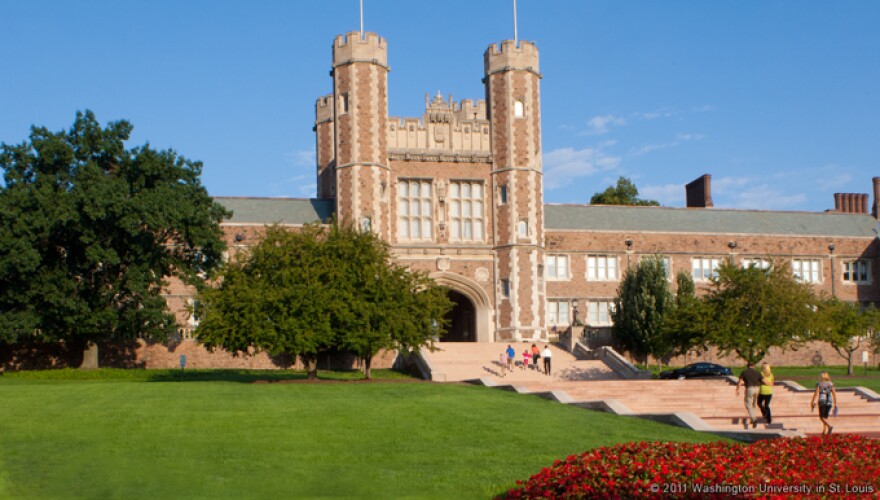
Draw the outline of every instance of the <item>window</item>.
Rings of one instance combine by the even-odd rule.
[[[547,321],[549,325],[570,325],[570,317],[569,312],[570,308],[570,304],[568,300],[549,300],[547,306]]]
[[[672,271],[672,265],[671,258],[666,256],[661,256],[663,269],[666,275],[668,280],[672,281],[673,276]],[[653,256],[642,256],[641,261],[644,262]]]
[[[524,219],[519,221],[518,226],[518,238],[527,238],[529,234],[528,225],[528,221]]]
[[[450,239],[461,241],[484,241],[483,186],[481,182],[451,182],[449,187]]]
[[[797,280],[807,283],[821,283],[821,259],[792,259],[791,264],[793,274]]]
[[[344,114],[348,112],[349,106],[348,93],[344,93],[339,96],[339,114]]]
[[[502,296],[505,298],[510,298],[510,281],[507,279],[502,279],[501,282],[502,292]]]
[[[398,235],[400,239],[411,240],[432,240],[432,185],[430,180],[403,180],[399,182],[398,211]]]
[[[853,283],[869,283],[870,271],[870,262],[867,260],[863,260],[843,261],[843,281]]]
[[[190,311],[189,317],[187,321],[189,328],[195,328],[199,326],[200,319],[201,315],[201,305],[199,301],[195,299],[190,299],[187,301],[187,305]]]
[[[566,255],[549,255],[545,257],[546,278],[550,280],[567,280],[570,278],[569,271],[569,257]]]
[[[499,190],[499,194],[500,202],[502,205],[507,203],[508,195],[508,190],[507,185],[502,185]]]
[[[613,309],[613,302],[606,300],[588,301],[588,324],[591,326],[607,326],[611,325],[611,312]]]
[[[771,264],[769,260],[764,258],[744,258],[741,263],[743,268],[754,267],[760,269],[765,270],[770,268]]]
[[[524,116],[524,105],[522,101],[518,100],[517,99],[514,103],[514,116],[518,118]]]
[[[617,256],[601,255],[589,255],[587,258],[587,281],[614,281],[618,279],[617,267]]]
[[[692,276],[695,281],[705,281],[717,276],[717,269],[720,265],[721,260],[717,258],[710,258],[698,257],[692,259]]]

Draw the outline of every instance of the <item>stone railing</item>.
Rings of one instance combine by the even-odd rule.
[[[653,376],[650,371],[642,370],[638,368],[624,358],[609,346],[604,346],[592,352],[597,352],[597,358],[602,361],[619,375],[626,379],[649,379]]]

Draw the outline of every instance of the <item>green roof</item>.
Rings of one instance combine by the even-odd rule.
[[[333,199],[257,198],[233,197],[215,197],[214,200],[233,212],[232,218],[223,222],[235,224],[271,224],[276,223],[292,225],[299,225],[317,222],[326,222],[333,215],[335,208]]]
[[[628,231],[670,233],[751,234],[805,236],[836,236],[872,238],[877,236],[877,220],[869,214],[847,214],[832,212],[793,212],[736,210],[705,208],[682,208],[588,205],[545,205],[545,230]]]
[[[873,238],[878,236],[876,218],[866,214],[847,214],[832,212],[796,212],[717,209],[588,205],[545,205],[545,230],[550,231],[570,230],[581,231],[626,231],[670,233],[746,234],[804,236],[828,236]],[[224,222],[235,224],[269,224],[276,223],[298,225],[329,220],[335,209],[334,199],[323,199],[216,197],[216,201],[233,212],[232,218]]]

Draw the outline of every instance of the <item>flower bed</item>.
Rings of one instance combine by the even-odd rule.
[[[501,497],[509,499],[532,498],[774,498],[873,498],[880,493],[880,441],[855,436],[833,435],[819,437],[765,440],[750,444],[718,442],[701,444],[679,443],[631,443],[596,449],[558,461],[525,481],[517,481],[517,486]]]

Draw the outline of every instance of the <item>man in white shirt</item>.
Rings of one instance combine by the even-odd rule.
[[[548,344],[542,351],[541,356],[544,361],[544,370],[545,374],[549,376],[551,372],[551,363],[552,353],[550,349]]]

